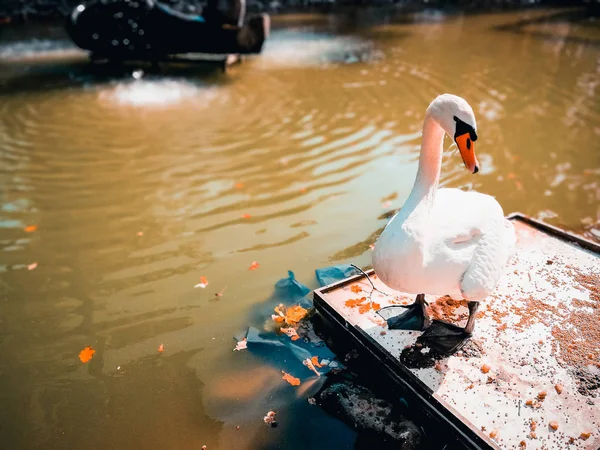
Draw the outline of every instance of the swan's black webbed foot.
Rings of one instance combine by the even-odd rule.
[[[431,325],[419,338],[422,344],[427,346],[438,353],[446,355],[451,354],[459,350],[470,337],[473,331],[478,307],[478,302],[468,302],[469,316],[466,326],[462,328],[454,325],[439,321],[433,321]]]
[[[386,319],[388,327],[391,330],[397,329],[408,330],[423,330],[430,326],[431,322],[426,310],[427,304],[426,304],[424,294],[419,294],[413,304],[409,306],[393,306],[381,309],[380,312],[384,310],[402,308],[404,311],[397,315]]]

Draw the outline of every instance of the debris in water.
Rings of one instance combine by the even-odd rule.
[[[236,347],[232,350],[235,351],[240,351],[246,349],[247,349],[247,340],[248,339],[244,338],[243,339],[237,342]]]
[[[164,344],[160,344],[158,348],[158,352],[162,352],[160,353],[164,352]]]
[[[282,370],[283,375],[282,379],[283,379],[293,386],[299,386],[300,384],[301,383],[299,378],[294,377],[291,375],[283,371]]]
[[[291,340],[296,340],[300,338],[295,328],[289,327],[285,328],[282,328],[279,330],[291,338]]]
[[[35,225],[30,225],[26,227],[25,226],[24,231],[28,233],[35,232],[37,230],[37,226]]]
[[[552,430],[556,431],[559,427],[559,425],[557,421],[551,421],[550,423],[549,421],[549,426]]]
[[[561,394],[563,390],[563,386],[560,384],[556,384],[555,387],[556,392],[559,394]]]
[[[237,189],[242,189],[244,186],[244,184],[240,182],[237,183],[233,186]]]
[[[141,79],[144,75],[144,74],[143,70],[136,70],[132,73],[132,77],[137,80]],[[204,446],[203,448],[205,448]]]
[[[34,270],[38,265],[38,263],[36,262],[33,263],[28,265],[27,267],[29,271]]]
[[[319,377],[322,375],[316,370],[316,369],[311,359],[307,358],[308,359],[303,360],[303,364],[309,368],[311,370]]]
[[[80,359],[82,363],[86,363],[90,361],[95,353],[96,351],[90,346],[86,346],[79,354],[79,359]]]
[[[244,219],[250,219],[251,217],[251,215],[249,214],[243,214],[242,217]]]
[[[138,233],[137,231],[137,236],[140,237],[141,237],[145,234],[144,233],[143,231],[139,231]]]
[[[223,295],[225,291],[227,288],[228,287],[224,287],[222,290],[216,293],[215,294],[216,297],[223,297]]]
[[[195,285],[194,288],[206,288],[208,284],[209,284],[207,279],[205,276],[201,276],[200,279],[200,283]]]
[[[276,414],[274,411],[269,411],[265,417],[264,416],[263,421],[267,424],[272,425],[270,426],[274,427],[278,424],[277,423],[275,418]]]
[[[260,265],[259,264],[257,261],[253,261],[249,267],[248,271],[249,270],[252,271],[258,269]]]
[[[591,432],[589,431],[585,431],[580,434],[580,439],[585,440],[586,440],[591,436]]]

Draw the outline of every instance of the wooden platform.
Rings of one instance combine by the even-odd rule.
[[[600,448],[600,246],[519,214],[508,217],[514,222],[518,237],[517,251],[494,293],[480,306],[474,335],[460,351],[448,357],[432,357],[429,349],[418,342],[420,332],[388,329],[384,318],[359,299],[370,295],[371,285],[362,274],[314,291],[316,309],[352,338],[358,350],[367,354],[397,382],[412,402],[421,405],[429,418],[454,435],[469,449],[517,449],[521,448],[534,449],[577,449],[596,450]],[[464,326],[467,315],[466,303],[427,296],[430,312],[436,318]],[[415,296],[393,291],[383,285],[372,271],[367,273],[376,287],[388,295],[373,292],[371,297],[376,307],[412,303]]]

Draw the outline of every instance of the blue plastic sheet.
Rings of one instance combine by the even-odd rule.
[[[313,308],[311,289],[298,281],[293,271],[288,271],[288,276],[276,282],[271,296],[255,310],[252,320],[257,326],[250,326],[244,335],[238,337],[238,341],[245,336],[247,340],[247,347],[249,351],[267,362],[299,377],[311,376],[315,374],[302,362],[317,355],[319,361],[324,360],[334,361],[336,355],[321,341],[314,343],[300,339],[293,341],[285,334],[281,335],[271,331],[262,331],[258,329],[258,324],[269,320],[273,313],[274,307],[280,304],[287,306],[298,304],[307,309]],[[337,266],[322,268],[315,271],[318,282],[322,286],[338,281],[358,273],[357,269],[349,265],[337,265]],[[330,369],[330,365],[319,369],[319,373],[326,374]]]
[[[336,282],[347,278],[360,273],[356,268],[350,265],[337,265],[318,269],[315,271],[318,283],[322,287]]]

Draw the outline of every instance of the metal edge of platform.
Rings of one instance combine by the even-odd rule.
[[[467,449],[486,450],[500,450],[499,446],[468,421],[450,405],[440,400],[432,390],[397,360],[389,355],[383,347],[363,331],[352,326],[333,308],[326,301],[323,295],[330,291],[354,282],[364,277],[361,273],[343,280],[315,290],[313,294],[314,305],[317,311],[322,314],[332,323],[336,323],[346,330],[353,340],[382,365],[385,371],[395,383],[399,385],[409,398],[418,402],[425,414],[431,417],[444,427],[446,432],[455,436]],[[531,218],[519,212],[508,214],[507,219],[512,220],[519,220],[536,229],[600,255],[600,245],[584,238],[567,232],[559,228]],[[375,273],[372,269],[365,272],[369,275]]]

